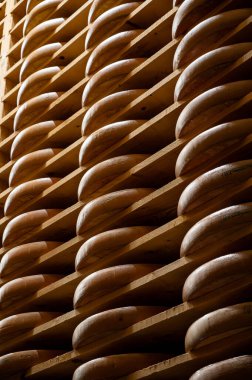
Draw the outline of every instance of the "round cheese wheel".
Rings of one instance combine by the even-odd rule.
[[[34,229],[38,227],[49,219],[58,214],[62,210],[56,209],[44,209],[40,210],[30,211],[17,216],[10,221],[5,228],[3,233],[2,242],[4,247],[5,247],[17,241],[22,237],[23,237]]]
[[[75,309],[79,308],[102,296],[102,295],[107,294],[139,278],[144,276],[149,273],[159,268],[157,265],[147,264],[129,264],[125,265],[116,266],[100,270],[89,275],[80,282],[75,291],[73,302]]]
[[[64,23],[65,19],[63,18],[56,18],[54,19],[46,20],[35,27],[30,31],[24,39],[21,49],[21,58],[23,58],[27,56],[31,53],[47,38],[60,26]]]
[[[14,120],[14,132],[22,128],[27,127],[31,124],[33,119],[41,115],[54,101],[58,99],[59,96],[57,92],[51,92],[36,96],[26,102],[19,107],[15,115]]]
[[[220,292],[224,292],[223,287],[230,287],[235,282],[239,281],[240,284],[250,282],[252,271],[252,250],[225,255],[212,260],[202,265],[191,273],[185,282],[183,289],[183,301],[187,302],[204,297],[208,298]]]
[[[41,178],[29,181],[15,187],[11,192],[7,198],[5,202],[4,209],[4,213],[8,216],[14,213],[21,207],[28,202],[33,199],[45,190],[51,186],[59,180],[55,178],[44,177],[46,178]]]
[[[100,128],[108,124],[108,122],[115,114],[119,113],[122,109],[126,107],[138,97],[142,95],[146,90],[142,89],[137,89],[135,90],[128,90],[119,92],[106,96],[102,99],[95,103],[92,107],[87,110],[83,119],[82,126],[82,135],[89,135]]]
[[[94,132],[85,139],[81,147],[79,155],[79,165],[83,166],[93,159],[98,157],[104,151],[109,148],[130,133],[146,122],[146,120],[127,120],[113,123],[105,126]]]
[[[226,194],[231,190],[238,187],[252,177],[252,160],[246,160],[242,161],[236,162],[218,167],[198,177],[185,188],[180,197],[178,205],[178,215],[182,215],[203,209],[205,205],[210,204],[213,199]]]
[[[30,13],[33,8],[43,1],[45,0],[27,0],[26,9],[26,14]]]
[[[44,312],[28,312],[25,313],[14,315],[1,320],[0,323],[0,334],[1,342],[10,340],[24,333],[33,329],[38,326],[47,322],[55,318],[59,315],[58,313]]]
[[[87,33],[85,41],[85,50],[89,49],[96,45],[102,41],[112,32],[115,27],[128,17],[130,13],[134,11],[141,3],[137,2],[128,3],[119,5],[109,9],[100,15],[93,23],[90,27]]]
[[[252,43],[239,43],[241,44],[236,44],[219,48],[212,51],[201,56],[194,61],[183,71],[176,84],[174,94],[175,101],[180,101],[188,97],[194,97],[192,95],[201,93],[209,87],[208,82],[210,77],[212,79],[217,76],[227,67],[232,65],[233,63],[244,55],[252,50]]]
[[[173,66],[175,70],[191,62],[208,51],[210,51],[219,40],[232,29],[233,29],[251,15],[251,9],[239,9],[225,12],[206,19],[198,24],[183,37],[176,50],[174,55]]]
[[[176,138],[187,138],[192,135],[203,131],[210,128],[212,126],[214,116],[216,119],[216,114],[221,112],[227,108],[227,104],[230,105],[245,96],[252,91],[252,80],[245,80],[243,81],[239,81],[222,85],[211,89],[198,96],[187,104],[187,105],[180,114],[176,126]]]
[[[212,128],[199,134],[186,144],[178,156],[176,164],[176,176],[190,175],[191,174],[199,169],[204,169],[204,167],[209,165],[210,162],[218,162],[223,156],[227,154],[227,151],[231,153],[242,140],[252,133],[252,119],[243,119],[222,124]]]
[[[9,250],[4,254],[0,263],[0,276],[3,277],[11,273],[20,268],[23,268],[31,263],[46,253],[62,244],[62,242],[46,241],[41,241],[39,242],[34,242],[21,245],[13,248]]]
[[[112,254],[119,249],[153,230],[153,227],[145,226],[134,226],[132,227],[127,227],[115,229],[103,232],[96,235],[85,241],[85,242],[79,249],[76,256],[75,261],[75,266],[76,272]],[[4,260],[4,256],[2,260]]]
[[[10,172],[9,179],[9,185],[14,186],[25,180],[26,177],[30,174],[41,168],[48,160],[52,158],[62,150],[60,149],[53,149],[47,148],[49,149],[45,149],[34,151],[36,152],[29,153],[22,157],[17,160],[13,166]]]
[[[21,66],[20,71],[19,81],[21,82],[28,78],[29,76],[30,75],[34,73],[44,65],[53,55],[54,54],[64,46],[60,43],[50,43],[52,44],[47,44],[33,51],[23,62]]]
[[[250,302],[234,305],[217,310],[207,314],[195,321],[189,328],[186,334],[185,341],[185,345],[186,351],[197,351],[209,345],[214,344],[218,347],[225,338],[235,335],[242,329],[250,328],[251,332],[252,322],[251,316],[252,312],[252,303]]]
[[[104,97],[104,96],[114,85],[118,85],[119,82],[123,79],[133,70],[144,62],[144,58],[132,58],[118,61],[106,66],[93,75],[89,81],[84,89],[82,99],[82,106],[85,107]]]
[[[77,234],[80,235],[84,234],[86,231],[94,227],[106,219],[110,218],[119,212],[129,207],[134,203],[138,201],[148,195],[154,191],[153,189],[141,188],[134,189],[130,189],[122,190],[107,194],[101,196],[86,204],[82,209],[78,217],[76,227]]]
[[[209,215],[198,222],[187,232],[182,242],[180,252],[181,256],[187,256],[197,254],[204,254],[209,253],[214,254],[218,251],[221,255],[221,249],[228,247],[243,237],[250,235],[252,231],[252,203],[245,203],[243,204],[229,207],[216,212]]]
[[[94,192],[108,183],[117,177],[118,177],[129,170],[136,165],[148,158],[148,155],[140,154],[132,154],[130,155],[120,156],[109,159],[97,164],[88,170],[83,176],[80,182],[78,190],[78,199],[82,201],[86,201]]]
[[[44,275],[33,275],[20,278],[12,280],[3,285],[0,289],[0,297],[1,307],[4,308],[14,303],[18,300],[23,299],[35,293],[39,290],[52,283],[53,283],[61,278],[59,275]]]
[[[19,89],[17,97],[17,104],[18,106],[29,100],[34,97],[34,96],[38,90],[39,90],[49,82],[54,76],[60,72],[60,67],[56,66],[52,67],[48,67],[37,71],[31,75],[22,83]]]
[[[129,354],[124,354],[105,357],[98,358],[88,362],[78,367],[73,376],[73,380],[116,380],[133,372],[147,367],[155,363],[165,360],[165,354],[149,353],[131,353]]]
[[[190,380],[217,380],[226,379],[233,380],[248,379],[252,377],[252,355],[245,355],[243,356],[236,357],[215,363],[202,368],[193,374],[190,378]]]
[[[98,17],[108,10],[123,3],[129,3],[135,0],[94,0],[90,8],[88,16],[88,23],[90,24],[94,22]]]
[[[60,121],[54,121],[46,121],[38,123],[26,128],[18,133],[14,139],[11,148],[11,158],[12,160],[16,158],[20,155],[25,152],[32,146],[33,146],[46,136],[50,132],[58,125],[62,122]]]
[[[72,343],[74,349],[77,350],[95,341],[102,339],[107,336],[117,332],[126,328],[138,322],[148,318],[163,311],[165,309],[160,307],[146,306],[130,306],[128,307],[122,307],[110,310],[107,310],[91,316],[87,318],[78,325],[75,329],[73,334]]]
[[[19,376],[23,375],[24,371],[28,370],[31,367],[40,362],[46,361],[55,356],[57,356],[57,352],[49,350],[27,350],[25,351],[21,351],[10,353],[0,357],[0,372],[3,380],[5,379],[12,380],[11,376],[19,374]],[[17,380],[17,378],[14,379]]]
[[[86,67],[86,77],[97,72],[104,66],[108,64],[110,61],[114,61],[120,51],[121,51],[130,43],[136,38],[140,35],[143,30],[139,29],[137,30],[133,30],[120,32],[113,35],[109,37],[102,42],[96,47],[94,49],[90,55],[87,62]]]
[[[29,12],[25,20],[23,27],[23,34],[24,36],[28,34],[32,29],[42,22],[47,19],[47,18],[57,7],[61,2],[63,0],[45,0],[38,3],[40,4],[35,5],[33,9]]]

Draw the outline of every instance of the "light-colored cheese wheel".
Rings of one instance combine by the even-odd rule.
[[[27,154],[16,161],[12,168],[10,172],[9,179],[9,185],[14,186],[18,184],[24,180],[29,174],[33,173],[44,165],[48,160],[52,158],[62,150],[60,149],[52,149],[48,148],[48,149],[37,150],[37,151]]]
[[[108,124],[108,122],[115,114],[119,113],[122,109],[126,107],[138,97],[142,95],[146,90],[142,89],[136,89],[134,90],[128,90],[115,93],[107,96],[95,103],[92,107],[88,109],[83,119],[82,126],[82,135],[85,136],[89,135],[100,128]]]
[[[12,160],[16,158],[23,153],[32,146],[34,145],[42,139],[58,125],[62,122],[60,121],[54,121],[46,121],[38,123],[26,128],[18,133],[14,139],[11,148],[11,158]]]
[[[62,244],[62,242],[44,241],[34,242],[21,245],[13,248],[6,252],[2,258],[0,265],[0,276],[3,277],[16,270],[20,268],[23,268],[44,254],[57,247]]]
[[[129,14],[135,10],[141,3],[137,2],[132,2],[130,3],[122,4],[109,9],[99,16],[93,23],[90,27],[87,33],[85,41],[85,49],[89,49],[96,45],[105,39],[113,30],[117,25],[127,18]]]
[[[120,51],[140,35],[143,30],[137,29],[138,30],[133,30],[120,32],[106,39],[102,42],[93,50],[88,59],[86,66],[86,76],[93,74],[109,63],[109,62],[114,61]]]
[[[197,211],[204,208],[206,205],[210,204],[212,200],[229,193],[230,190],[238,187],[252,177],[252,160],[246,160],[242,161],[236,162],[218,167],[201,175],[188,185],[182,193],[179,200],[178,207],[178,215],[181,215]]]
[[[57,92],[51,92],[43,94],[34,97],[23,104],[18,109],[17,113],[15,114],[14,121],[14,131],[16,131],[22,128],[30,126],[32,122],[32,120],[42,114],[51,104],[53,102],[58,99],[59,95]]]
[[[4,230],[2,240],[4,248],[5,247],[18,240],[23,236],[24,236],[30,232],[34,229],[38,227],[49,219],[58,214],[62,210],[58,209],[42,209],[40,210],[30,211],[17,216],[10,221],[7,225]]]
[[[84,107],[89,106],[94,103],[94,101],[100,100],[109,90],[113,86],[118,83],[127,76],[129,72],[130,72],[143,63],[145,59],[143,58],[132,58],[118,61],[106,66],[97,72],[88,82],[84,89],[82,99],[82,106]]]
[[[225,379],[234,380],[247,379],[252,378],[252,355],[245,355],[243,356],[235,357],[206,366],[194,373],[190,378],[190,380],[218,380]]]
[[[1,342],[12,339],[24,333],[33,329],[38,326],[51,320],[59,315],[58,313],[44,312],[29,312],[25,313],[14,315],[1,320],[0,323],[0,336]]]
[[[227,104],[230,105],[236,101],[237,101],[252,91],[252,80],[245,80],[230,83],[219,86],[209,90],[198,96],[187,104],[179,116],[176,126],[176,138],[184,138],[203,131],[211,127],[213,123],[212,119],[217,116],[215,115],[227,108]]]
[[[18,300],[22,299],[31,295],[35,293],[39,290],[52,283],[53,283],[61,278],[59,275],[44,275],[33,275],[20,278],[12,280],[4,285],[0,288],[0,298],[1,308],[4,308],[11,304],[15,303]]]
[[[189,97],[191,98],[196,93],[198,94],[209,88],[208,81],[218,75],[227,67],[233,64],[233,63],[244,55],[252,50],[252,43],[239,43],[241,44],[236,44],[219,48],[205,54],[201,56],[194,61],[183,71],[176,84],[174,94],[175,101],[180,101],[185,98]]]
[[[80,182],[78,190],[78,196],[79,200],[84,201],[92,194],[98,189],[102,187],[117,177],[118,177],[129,170],[136,165],[148,158],[148,155],[140,154],[132,154],[130,155],[120,156],[109,159],[97,164],[87,171],[83,176]]]
[[[207,253],[216,254],[217,251],[220,256],[222,248],[228,247],[233,243],[238,241],[243,237],[250,235],[252,231],[252,203],[245,203],[243,204],[229,207],[216,212],[209,215],[198,222],[187,232],[182,242],[180,252],[181,256],[189,256],[195,254],[205,254]]]
[[[94,132],[85,139],[81,147],[79,155],[79,165],[82,166],[86,164],[93,159],[99,156],[104,151],[109,148],[130,133],[146,122],[146,120],[127,120],[113,123],[105,126]]]
[[[164,308],[152,306],[130,306],[128,307],[122,307],[98,313],[87,318],[78,325],[74,331],[72,341],[73,348],[77,350],[97,340],[103,339],[105,337],[112,334],[124,329],[138,322],[148,318],[163,311]]]
[[[94,0],[90,8],[88,18],[88,22],[89,24],[94,22],[99,16],[108,10],[123,3],[129,3],[132,1],[134,2],[134,0],[98,0]]]
[[[133,189],[126,189],[103,195],[86,204],[82,209],[79,215],[77,220],[76,227],[77,235],[82,235],[88,230],[97,225],[106,219],[110,218],[119,212],[129,207],[134,203],[138,201],[148,195],[154,191],[154,189],[144,188],[137,188]]]
[[[24,36],[28,34],[32,29],[42,22],[47,19],[47,18],[57,7],[62,1],[63,0],[45,0],[43,1],[42,1],[33,8],[28,14],[23,27],[23,34]]]
[[[46,361],[55,356],[57,356],[57,352],[50,350],[27,350],[25,351],[21,351],[10,353],[0,357],[0,371],[2,380],[12,380],[11,376],[16,375],[22,376],[24,372],[34,365],[44,361]]]
[[[35,6],[36,6],[43,1],[45,0],[27,0],[26,9],[26,14],[29,14]]]
[[[233,283],[239,281],[240,284],[245,283],[251,283],[252,267],[252,250],[225,255],[212,260],[202,265],[191,273],[185,282],[183,289],[183,301],[187,302],[204,297],[208,298],[217,294],[221,291],[223,294],[223,287],[231,287]]]
[[[65,19],[63,18],[56,18],[54,19],[47,20],[34,27],[28,34],[24,39],[21,49],[21,58],[27,57],[30,53],[31,53],[46,39],[60,26],[64,23]]]
[[[124,265],[116,266],[100,270],[89,275],[80,282],[75,291],[74,297],[73,301],[75,309],[79,308],[94,300],[119,288],[159,268],[157,265],[147,264],[128,264]]]
[[[241,120],[237,120],[219,125],[201,133],[188,142],[179,155],[177,159],[175,172],[177,177],[187,174],[189,175],[200,168],[201,170],[210,163],[220,159],[229,152],[231,153],[242,140],[247,136],[252,133],[252,119],[243,119]]]
[[[48,67],[37,71],[31,75],[22,83],[19,89],[17,97],[17,104],[18,106],[29,100],[34,97],[37,91],[47,84],[53,77],[54,76],[60,72],[60,67],[56,66],[52,67]]]
[[[172,29],[172,35],[174,39],[181,35],[189,31],[193,26],[197,25],[200,19],[207,16],[207,14],[214,10],[214,8],[220,4],[220,0],[213,0],[209,1],[201,0],[184,0],[177,12],[174,18]]]
[[[96,235],[87,240],[79,249],[76,256],[75,263],[75,267],[76,271],[80,270],[98,261],[107,256],[111,255],[119,249],[153,230],[153,227],[145,226],[134,226],[132,227],[127,227],[115,229],[103,232]]]
[[[227,33],[234,28],[251,15],[251,9],[237,9],[216,15],[201,22],[187,33],[182,39],[177,48],[174,55],[173,66],[175,70],[191,62],[206,52],[211,50],[214,45]]]
[[[250,333],[251,335],[252,320],[251,316],[252,312],[252,303],[250,302],[234,305],[217,310],[207,314],[195,321],[189,328],[186,334],[185,341],[185,345],[186,351],[199,351],[202,347],[206,347],[209,345],[214,344],[218,347],[222,341],[226,338],[236,334],[241,330],[250,329]]]
[[[58,178],[54,178],[44,177],[46,178],[41,178],[29,181],[19,185],[13,189],[5,201],[4,210],[5,215],[9,216],[13,213],[18,209],[31,200],[58,181]]]
[[[44,65],[53,55],[54,54],[64,46],[59,42],[55,43],[47,44],[33,51],[23,62],[21,66],[20,73],[19,81],[21,82],[28,78],[29,76],[30,75],[34,73]]]

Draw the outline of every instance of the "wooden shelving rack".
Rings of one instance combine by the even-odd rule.
[[[81,135],[81,123],[87,109],[81,106],[81,96],[89,78],[85,76],[85,67],[91,51],[84,49],[85,37],[88,31],[87,17],[92,1],[63,0],[53,12],[52,17],[64,17],[65,21],[44,42],[62,41],[63,46],[42,67],[58,65],[62,68],[38,93],[57,91],[59,96],[39,117],[46,121],[52,116],[61,121],[55,128],[34,145],[26,148],[25,153],[49,147],[61,148],[60,152],[44,164],[40,169],[30,173],[26,181],[44,175],[60,177],[58,181],[8,216],[4,216],[4,204],[12,189],[8,183],[9,175],[15,161],[10,160],[10,149],[17,132],[13,132],[13,122],[17,109],[17,95],[20,87],[19,74],[23,59],[19,57],[23,39],[22,30],[25,19],[26,0],[5,0],[0,5],[0,42],[1,52],[0,93],[1,97],[0,110],[0,183],[1,187],[0,200],[1,213],[0,226],[1,236],[10,220],[21,213],[45,207],[52,208],[55,203],[61,209],[59,213],[20,238],[18,244],[42,240],[57,240],[63,242],[60,246],[46,253],[28,266],[23,267],[0,279],[1,286],[15,278],[42,273],[54,273],[62,275],[61,279],[30,296],[0,310],[0,319],[23,312],[49,307],[60,312],[60,316],[12,339],[0,344],[0,355],[31,348],[57,346],[57,342],[61,342],[63,353],[47,361],[35,365],[27,371],[21,379],[29,380],[72,379],[73,372],[80,364],[95,358],[113,354],[125,347],[143,342],[149,345],[166,347],[167,360],[126,376],[126,380],[151,379],[186,380],[197,369],[219,357],[217,352],[204,352],[200,357],[184,352],[184,336],[191,323],[204,314],[228,303],[240,290],[239,282],[223,296],[219,295],[207,302],[182,303],[182,289],[186,278],[197,267],[209,259],[207,253],[195,258],[180,258],[180,245],[186,233],[198,220],[221,207],[232,205],[232,201],[251,191],[252,184],[251,180],[243,187],[217,199],[208,207],[192,215],[177,217],[176,209],[180,195],[191,180],[187,176],[175,178],[174,167],[178,155],[187,142],[182,139],[175,139],[175,126],[179,115],[191,98],[174,103],[174,89],[181,70],[172,71],[173,56],[180,39],[172,39],[171,30],[174,17],[177,11],[170,0],[145,0],[121,24],[127,23],[143,31],[119,53],[116,58],[131,57],[140,52],[145,61],[110,89],[109,93],[138,86],[145,89],[144,93],[112,117],[109,122],[130,118],[147,119],[145,123],[95,158],[83,167],[79,167],[78,159],[79,151],[84,139]],[[78,185],[84,173],[97,163],[114,156],[140,150],[150,156],[125,173],[94,192],[88,200],[94,199],[101,195],[131,186],[152,187],[154,191],[128,208],[117,213],[113,218],[102,221],[81,236],[76,236],[76,220],[84,204],[77,199]],[[72,350],[72,335],[75,328],[83,319],[98,312],[122,305],[125,299],[130,301],[146,295],[155,297],[167,310],[117,333],[89,344],[79,351]],[[77,310],[73,310],[72,299],[77,285],[88,275],[100,269],[115,265],[142,260],[147,257],[149,262],[157,260],[160,269],[108,294],[102,296]],[[79,272],[73,271],[76,252],[85,240],[101,232],[147,219],[155,227],[152,231]],[[232,80],[244,70],[251,70],[251,51],[204,84],[206,89]],[[252,95],[251,93],[216,114],[213,123],[221,123],[240,113],[251,116]],[[219,40],[215,48],[233,42],[252,32],[251,16]],[[252,139],[251,135],[236,146],[236,151],[251,151]],[[231,1],[221,1],[212,14],[229,9]],[[12,247],[2,247],[0,251],[0,258]],[[201,174],[200,168],[195,177]]]

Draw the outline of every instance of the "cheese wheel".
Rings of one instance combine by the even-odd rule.
[[[213,199],[226,194],[231,190],[237,188],[252,177],[252,160],[246,160],[242,161],[236,162],[218,167],[198,177],[185,188],[180,197],[178,205],[178,215],[182,215],[201,210],[207,205],[211,203]]]
[[[62,122],[60,121],[54,121],[46,121],[38,123],[26,128],[18,133],[14,139],[11,148],[11,158],[12,160],[16,158],[20,155],[25,152],[37,143],[42,139],[58,125]]]
[[[96,235],[85,241],[85,242],[79,249],[76,256],[75,261],[75,266],[76,272],[110,255],[113,255],[114,252],[142,236],[148,233],[153,230],[153,227],[145,226],[134,226],[132,227],[127,227],[115,229],[103,232]]]
[[[36,152],[29,153],[18,159],[13,166],[10,172],[9,179],[9,185],[14,186],[23,181],[24,181],[27,176],[32,173],[41,168],[48,160],[52,158],[62,150],[60,149],[53,149],[47,148],[49,149],[45,149],[34,151]]]
[[[153,271],[159,268],[157,265],[147,264],[129,264],[125,265],[116,266],[100,270],[89,275],[80,282],[75,291],[73,302],[75,309],[79,308],[102,296],[102,295],[107,294]]]
[[[148,158],[148,155],[140,154],[132,154],[130,155],[120,156],[109,159],[97,164],[88,170],[83,176],[80,182],[78,190],[78,197],[80,201],[85,201],[96,191],[117,177],[118,177],[129,170],[136,165]]]
[[[30,13],[35,6],[36,6],[43,1],[45,0],[27,0],[26,9],[26,14]]]
[[[98,358],[88,362],[78,367],[73,376],[73,380],[116,380],[133,372],[147,367],[155,363],[165,360],[165,354],[149,353],[131,353],[129,354],[124,354],[105,357]]]
[[[241,44],[236,44],[219,48],[212,51],[201,56],[194,61],[183,71],[178,80],[175,87],[174,96],[175,101],[180,101],[188,97],[193,97],[193,95],[201,93],[209,87],[208,83],[210,77],[211,81],[214,77],[219,75],[222,71],[244,55],[252,50],[252,43],[239,43]]]
[[[126,107],[138,97],[142,95],[146,90],[142,89],[137,89],[135,90],[128,90],[119,92],[106,96],[102,99],[95,103],[92,107],[87,110],[83,119],[82,126],[82,135],[89,135],[95,131],[108,124],[108,121],[116,114],[123,110],[122,109]]]
[[[210,128],[213,124],[217,113],[220,113],[227,108],[227,104],[230,105],[239,100],[250,92],[252,91],[252,80],[246,80],[242,81],[239,81],[222,85],[211,89],[198,96],[187,104],[187,105],[180,114],[176,126],[176,138],[187,138],[192,135],[203,131]]]
[[[57,352],[50,350],[28,350],[24,351],[21,351],[10,353],[0,357],[0,372],[3,380],[12,380],[11,376],[19,374],[19,376],[23,375],[24,371],[28,370],[31,367],[41,362],[46,361],[55,356],[57,356]]]
[[[3,277],[11,273],[20,268],[24,268],[35,260],[42,256],[44,254],[57,247],[62,244],[62,242],[44,241],[40,241],[38,242],[34,242],[21,245],[13,248],[9,250],[4,254],[0,263],[0,276]]]
[[[1,320],[0,323],[0,334],[1,342],[10,340],[24,333],[33,329],[38,326],[47,322],[55,318],[59,315],[58,313],[40,312],[28,312],[25,313],[14,315]]]
[[[225,338],[235,335],[241,330],[249,329],[248,334],[251,334],[252,321],[251,317],[252,311],[252,303],[250,302],[234,305],[217,310],[207,314],[195,321],[189,328],[186,334],[185,341],[185,345],[186,351],[196,351],[200,350],[204,347],[214,344],[218,347]]]
[[[79,155],[79,165],[83,166],[93,159],[98,157],[104,151],[109,148],[130,133],[146,122],[146,120],[127,120],[113,123],[105,126],[94,132],[85,139],[81,147]]]
[[[160,307],[146,306],[130,306],[128,307],[122,307],[110,310],[107,310],[91,316],[87,318],[78,325],[75,329],[73,334],[72,343],[74,349],[78,350],[82,347],[108,336],[116,333],[119,331],[127,328],[138,322],[148,318],[163,311],[165,309]]]
[[[205,166],[208,166],[210,162],[218,162],[226,153],[236,149],[237,145],[247,136],[252,133],[252,119],[242,119],[233,121],[219,125],[201,133],[186,144],[180,153],[177,159],[175,172],[177,177],[182,176],[186,174],[189,175],[200,169],[203,170]]]
[[[59,275],[44,275],[33,275],[20,278],[12,280],[3,285],[0,289],[0,298],[1,308],[4,308],[14,303],[18,300],[23,299],[35,293],[39,290],[45,287],[50,284],[55,282],[61,278]]]
[[[38,227],[49,219],[58,214],[62,210],[56,209],[44,209],[40,210],[30,211],[17,216],[10,221],[5,228],[3,233],[2,242],[4,247],[5,247],[17,241],[33,230]]]
[[[28,78],[29,76],[30,75],[34,73],[44,65],[53,55],[54,54],[64,46],[60,43],[50,43],[52,44],[47,44],[34,50],[23,62],[21,66],[20,71],[19,81],[21,82]]]
[[[205,254],[207,253],[216,254],[216,252],[222,253],[222,249],[230,247],[234,243],[238,241],[242,238],[251,234],[252,230],[252,203],[245,203],[243,204],[229,207],[216,212],[209,215],[198,222],[187,232],[182,242],[180,252],[181,256],[188,256],[196,254]]]
[[[85,107],[104,97],[104,96],[114,85],[118,86],[119,82],[123,79],[133,70],[144,62],[145,58],[132,58],[118,61],[104,67],[91,77],[84,89],[82,99],[82,106]]]
[[[58,99],[59,95],[57,92],[51,92],[36,96],[26,102],[19,107],[17,112],[14,118],[14,132],[22,128],[30,126],[33,119],[41,115],[54,101]]]
[[[216,43],[217,43],[232,29],[233,29],[247,18],[251,16],[251,8],[246,9],[240,9],[228,11],[206,19],[198,24],[183,37],[176,50],[174,55],[173,66],[174,70],[178,69],[185,65],[191,63],[195,59],[212,49]]]
[[[190,378],[190,380],[218,380],[225,379],[234,380],[247,379],[252,378],[252,355],[245,355],[243,356],[236,357],[215,363],[202,368],[193,374]]]
[[[40,4],[35,5],[33,9],[29,12],[23,26],[23,34],[24,36],[28,34],[32,29],[42,22],[47,19],[47,18],[57,7],[61,2],[63,0],[45,0],[38,3]]]
[[[109,37],[102,42],[96,47],[94,49],[91,53],[88,59],[86,66],[86,76],[90,75],[96,72],[106,65],[111,61],[114,61],[120,51],[121,51],[130,43],[141,34],[144,30],[139,29],[133,30],[120,32],[113,35]]]
[[[30,31],[24,39],[21,49],[21,58],[25,58],[26,57],[36,49],[46,39],[54,32],[55,32],[57,28],[63,24],[65,20],[64,18],[56,18],[54,19],[46,20],[35,27]]]
[[[113,30],[116,26],[126,20],[130,13],[134,11],[141,3],[139,2],[132,2],[130,3],[122,4],[109,9],[100,15],[93,23],[90,27],[87,33],[85,41],[85,50],[89,49],[93,47],[105,39]]]
[[[86,204],[82,209],[78,217],[76,227],[77,235],[82,235],[88,230],[94,227],[106,219],[110,218],[115,215],[119,212],[129,207],[134,203],[138,201],[148,195],[154,191],[154,189],[140,188],[130,189],[122,190],[107,194],[101,196]]]
[[[4,213],[8,216],[14,213],[21,207],[28,202],[33,199],[45,190],[51,186],[59,180],[55,178],[44,177],[46,178],[41,178],[29,181],[19,185],[13,189],[7,198],[5,202],[4,209]]]
[[[99,16],[108,10],[123,3],[129,3],[134,0],[94,0],[90,8],[88,16],[88,23],[90,24],[94,22]]]
[[[54,76],[60,72],[60,67],[56,66],[52,67],[48,67],[37,71],[28,77],[21,85],[18,92],[17,99],[17,104],[18,106],[29,100],[34,97],[34,96],[38,90],[39,90],[44,86],[49,83],[49,82]]]
[[[183,289],[183,301],[186,302],[207,297],[208,299],[212,296],[224,291],[224,287],[230,287],[234,282],[245,283],[251,283],[252,265],[252,250],[225,255],[212,260],[202,265],[191,273],[185,282]]]

